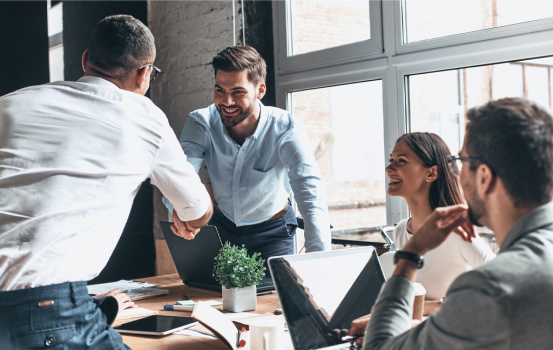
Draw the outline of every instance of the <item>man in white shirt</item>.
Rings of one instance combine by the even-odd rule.
[[[71,349],[92,348],[126,348],[117,332],[110,327],[118,311],[118,301],[110,297],[94,300],[87,295],[86,282],[98,275],[107,262],[122,232],[134,198],[142,182],[148,177],[174,205],[179,221],[174,229],[175,233],[190,239],[210,220],[212,209],[210,198],[191,164],[187,160],[163,112],[144,96],[151,80],[159,70],[153,64],[155,57],[154,38],[146,26],[131,16],[110,16],[99,22],[94,32],[89,49],[83,55],[84,77],[75,82],[59,82],[23,89],[0,98],[0,349],[11,349],[58,346]]]

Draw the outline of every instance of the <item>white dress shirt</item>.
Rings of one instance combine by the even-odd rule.
[[[148,178],[172,201],[180,218],[185,221],[197,219],[205,213],[210,203],[210,198],[193,167],[187,160],[163,112],[147,98],[121,89],[101,78],[85,77],[76,82],[59,82],[26,88],[0,98],[0,290],[4,291],[42,286],[71,281],[87,281],[98,275],[106,264],[121,235],[134,199],[142,182]]]
[[[428,252],[424,257],[424,266],[418,271],[416,282],[420,283],[426,288],[426,300],[438,300],[446,296],[447,291],[452,283],[458,276],[479,266],[495,258],[495,255],[484,241],[479,237],[475,238],[472,243],[463,241],[459,235],[452,233],[448,237],[439,247]],[[412,236],[407,230],[407,223],[409,219],[404,219],[398,223],[394,231],[394,239],[397,248],[401,250]]]

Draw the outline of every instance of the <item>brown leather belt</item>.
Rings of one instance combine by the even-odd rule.
[[[283,216],[287,213],[286,206],[287,208],[288,203],[286,203],[283,209],[267,220],[264,221],[256,224],[251,224],[253,225],[257,225],[261,224],[274,220]],[[217,205],[218,204],[214,204],[214,206],[221,214],[222,212]]]

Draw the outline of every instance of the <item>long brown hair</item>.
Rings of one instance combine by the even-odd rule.
[[[414,132],[402,135],[396,142],[403,141],[408,145],[423,162],[425,167],[437,166],[438,173],[438,177],[432,184],[429,196],[429,201],[432,209],[452,205],[464,203],[461,195],[457,176],[451,170],[448,165],[447,156],[451,154],[447,145],[441,137],[433,133],[421,132]]]

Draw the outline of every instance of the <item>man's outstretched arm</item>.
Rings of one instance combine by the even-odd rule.
[[[167,125],[162,140],[150,178],[152,184],[158,187],[164,196],[173,206],[173,218],[175,223],[172,227],[173,231],[178,235],[191,240],[199,230],[208,223],[213,211],[211,199],[205,187],[201,182],[192,164],[189,163],[186,156],[183,151],[172,130]]]
[[[327,197],[323,179],[320,173],[318,164],[311,149],[309,138],[303,124],[300,124],[285,137],[280,147],[280,156],[283,162],[288,168],[288,174],[295,199],[298,204],[298,208],[304,219],[305,227],[305,244],[306,252],[331,250],[331,239],[330,226],[328,214]]]

